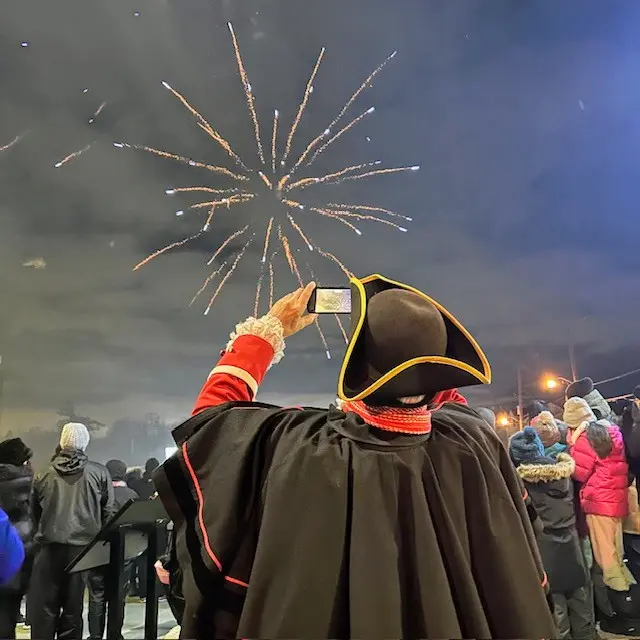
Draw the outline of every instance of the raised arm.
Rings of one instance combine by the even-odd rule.
[[[211,372],[196,401],[192,416],[208,408],[229,402],[253,401],[260,385],[269,367],[283,358],[285,345],[284,339],[309,325],[316,318],[305,314],[306,305],[316,284],[312,283],[303,287],[279,300],[265,316],[257,319],[251,318],[237,325],[219,361]]]

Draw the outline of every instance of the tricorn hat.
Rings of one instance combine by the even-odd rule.
[[[351,335],[339,376],[338,395],[341,400],[350,401],[366,400],[371,404],[383,404],[404,397],[423,395],[431,397],[439,391],[491,382],[491,369],[485,354],[471,335],[451,313],[436,301],[412,287],[375,274],[361,279],[351,278]]]

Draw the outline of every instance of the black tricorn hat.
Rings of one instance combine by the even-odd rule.
[[[375,274],[361,279],[351,278],[351,335],[341,369],[338,384],[338,397],[345,401],[367,400],[370,404],[384,404],[402,397],[424,395],[431,397],[439,391],[491,382],[491,368],[485,354],[472,336],[448,310],[427,295],[412,287]]]

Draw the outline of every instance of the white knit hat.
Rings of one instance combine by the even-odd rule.
[[[586,401],[582,398],[578,397],[572,397],[565,402],[563,414],[563,421],[567,424],[570,429],[576,429],[584,422],[596,422],[596,417]]]
[[[90,435],[86,426],[81,423],[70,422],[70,423],[65,424],[62,430],[59,444],[62,449],[77,449],[83,451],[87,448],[90,440]]]

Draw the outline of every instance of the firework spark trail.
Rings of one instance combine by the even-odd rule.
[[[274,287],[274,281],[273,258],[277,255],[277,251],[274,251],[271,256],[269,260],[268,268],[269,274],[269,308],[273,307]]]
[[[272,171],[275,175],[276,171],[277,143],[277,134],[279,115],[279,111],[276,109],[274,112],[273,126],[272,131],[271,151],[272,157]]]
[[[289,199],[283,199],[282,202],[286,205],[291,208],[296,208],[301,210],[305,209],[304,205],[296,201]]]
[[[255,197],[255,194],[245,193],[239,193],[226,198],[216,200],[197,203],[189,206],[192,209],[197,209],[210,207],[212,206],[225,205],[229,207],[234,204],[239,204],[247,202]]]
[[[190,308],[199,297],[205,290],[213,278],[220,274],[227,265],[227,261],[225,261],[207,277],[201,287],[194,296],[189,304]]]
[[[304,94],[288,136],[287,139],[285,151],[280,165],[284,167],[291,150],[292,141],[299,124],[304,111],[306,107],[310,96],[313,92],[313,82],[317,73],[325,52],[325,48],[323,47],[320,52],[312,72],[307,83]]]
[[[264,276],[264,266],[262,267],[256,289],[253,317],[256,318],[258,317],[260,297],[261,293],[262,283]]]
[[[407,232],[407,228],[401,226],[389,220],[372,215],[355,213],[350,211],[332,210],[326,210],[340,217],[347,217],[359,220],[371,221],[390,226],[402,232]]]
[[[312,207],[311,210],[319,215],[331,218],[339,222],[348,227],[352,230],[358,235],[362,235],[361,231],[351,223],[337,215],[336,212],[324,209]]]
[[[54,164],[54,168],[60,168],[68,162],[74,159],[90,149],[93,143],[91,143],[79,150],[71,153],[58,162]]]
[[[391,217],[399,218],[408,221],[412,221],[413,218],[400,214],[385,208],[366,205],[349,204],[341,203],[329,203],[325,206],[332,209],[339,209],[353,211],[366,211],[382,213]]]
[[[288,239],[285,234],[280,234],[280,240],[282,244],[288,264],[292,273],[295,274],[300,286],[302,286],[302,279],[298,269],[292,252],[290,246]]]
[[[341,170],[319,177],[312,177],[304,178],[290,184],[286,187],[285,191],[289,191],[297,188],[299,189],[303,189],[310,185],[323,183],[332,179],[341,177],[355,171],[365,168],[380,165],[381,161],[380,160],[372,162],[359,164],[346,167]]]
[[[333,254],[320,248],[317,248],[318,252],[324,257],[330,260],[336,264],[342,271],[349,280],[353,277],[353,273]]]
[[[254,307],[254,317],[258,317],[258,313],[261,291],[263,279],[264,279],[266,258],[269,246],[270,238],[274,217],[272,216],[269,220],[266,231],[264,240],[259,279],[256,288]]]
[[[286,235],[281,234],[280,238],[292,273],[296,276],[301,289],[304,285],[297,263],[290,249],[289,243]],[[331,359],[331,353],[326,338],[317,318],[314,322],[324,346],[327,359]]]
[[[252,242],[253,238],[250,238],[244,245],[229,269],[219,284],[216,290],[210,300],[206,309],[205,310],[204,315],[208,315],[209,312],[217,297],[224,287],[226,283],[236,269],[247,248]]]
[[[313,251],[313,246],[308,238],[303,231],[290,214],[286,214],[289,221],[292,226],[298,233],[307,246],[310,251]]]
[[[166,195],[173,195],[177,193],[196,192],[203,192],[212,193],[220,195],[229,195],[240,192],[238,188],[221,189],[217,189],[203,186],[194,186],[192,187],[182,187],[166,189],[165,192]]]
[[[375,77],[397,53],[397,51],[393,51],[365,80],[349,99],[338,114],[325,130],[312,140],[303,152],[292,168],[291,173],[294,173],[297,168],[305,161],[307,157],[323,139],[330,135],[332,129],[340,120],[349,108],[363,91],[369,86]]]
[[[207,219],[204,225],[203,224],[202,232],[207,232],[210,228],[211,222],[215,213],[216,207],[214,204],[210,209]]]
[[[231,171],[226,167],[210,165],[205,163],[199,162],[189,158],[154,148],[143,145],[114,142],[113,146],[117,148],[129,148],[150,153],[157,156],[173,160],[182,164],[206,169],[215,173],[222,174],[239,181],[249,181],[248,177],[244,175],[235,173]]]
[[[398,51],[393,51],[365,80],[346,103],[339,113],[330,124],[328,128],[331,129],[339,122],[349,108],[364,90],[368,88],[375,77],[396,55]]]
[[[355,118],[333,136],[325,143],[317,149],[306,164],[309,166],[316,160],[318,156],[322,153],[332,144],[368,115],[373,114],[376,108],[372,106],[364,112]]]
[[[11,140],[11,141],[2,146],[0,146],[0,152],[4,152],[12,147],[20,141],[24,135],[25,134],[21,134],[16,136]]]
[[[236,238],[245,233],[249,227],[249,224],[242,228],[229,235],[225,241],[221,244],[213,255],[207,263],[207,267],[211,265],[228,244]]]
[[[136,271],[138,270],[159,256],[175,248],[182,246],[195,239],[201,236],[202,232],[198,232],[198,233],[183,239],[179,241],[174,242],[154,252],[133,267],[132,271]]]
[[[229,144],[208,122],[186,99],[183,95],[173,88],[166,82],[162,80],[162,85],[172,93],[194,117],[196,117],[201,128],[221,146],[229,156],[245,170],[249,170],[241,159],[232,149]]]
[[[336,321],[346,343],[348,343],[348,337],[342,322],[338,314],[333,314]],[[313,270],[310,265],[307,264],[312,280],[316,283],[316,286],[321,286],[320,282],[317,279]]]
[[[357,180],[378,175],[381,175],[404,172],[417,171],[421,168],[418,164],[412,166],[391,168],[374,170],[355,175],[348,175],[328,180],[322,181],[326,184],[338,184],[345,181],[353,180]]]
[[[271,182],[267,176],[261,171],[257,171],[258,175],[260,178],[269,189],[270,189],[274,188]]]
[[[266,231],[263,252],[261,262],[264,264],[266,261],[266,256],[268,251],[271,233],[274,220],[273,215],[269,220]]]
[[[102,111],[106,105],[106,102],[102,102],[92,116],[92,117],[89,118],[88,123],[92,124]]]
[[[255,108],[253,93],[243,64],[237,39],[231,22],[228,22],[228,26],[232,39],[239,72],[245,93],[245,95],[253,124],[255,137],[259,156],[261,163],[265,165],[265,160],[260,135],[260,127]]]

